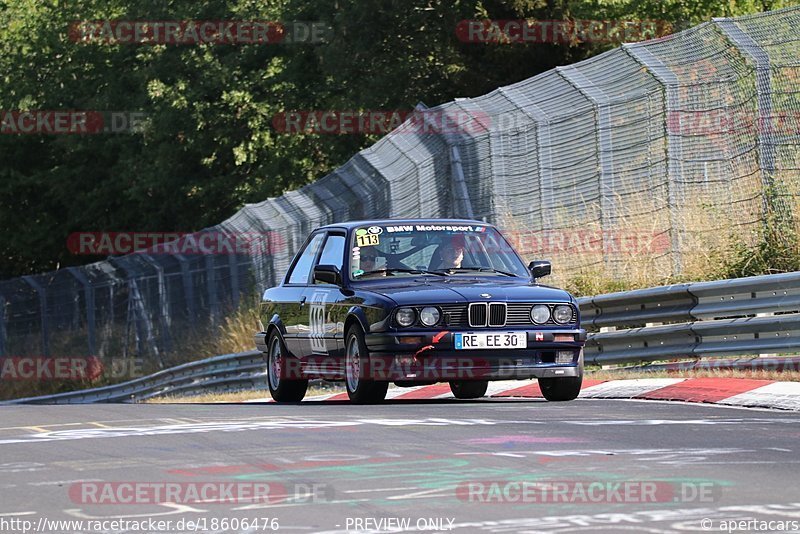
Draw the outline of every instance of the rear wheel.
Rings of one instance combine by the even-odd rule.
[[[452,394],[458,399],[475,399],[485,396],[488,386],[488,381],[452,381],[449,383]]]
[[[388,381],[377,381],[367,378],[369,370],[369,355],[361,328],[357,325],[353,325],[348,329],[346,340],[345,380],[347,393],[351,402],[358,404],[378,403],[384,400],[388,389]]]
[[[275,402],[299,402],[304,398],[308,385],[308,379],[286,379],[286,375],[290,375],[288,362],[290,357],[280,336],[273,330],[269,339],[267,358],[267,376],[270,393]]]

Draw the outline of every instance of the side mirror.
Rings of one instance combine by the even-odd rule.
[[[528,266],[529,269],[533,278],[537,279],[551,274],[551,262],[546,260],[539,260],[537,261],[532,261]]]
[[[313,282],[319,282],[341,286],[342,284],[342,277],[339,268],[333,265],[318,265],[314,267],[313,274]]]

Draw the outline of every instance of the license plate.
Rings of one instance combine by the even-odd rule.
[[[524,332],[511,332],[509,333],[455,333],[454,337],[456,350],[507,349],[520,349],[527,348],[527,334]]]

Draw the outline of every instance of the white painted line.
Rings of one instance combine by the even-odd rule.
[[[54,485],[56,486],[72,484],[90,482],[102,482],[104,479],[75,479],[77,480],[52,481],[28,482],[27,485],[32,486],[43,486]]]
[[[579,396],[582,397],[590,397],[592,393],[599,390],[594,388],[599,388],[608,382],[601,382],[603,383],[596,384],[592,386],[586,386],[582,388],[580,393]]]
[[[341,492],[346,494],[363,493],[379,492],[398,491],[407,491],[418,490],[422,488],[416,487],[400,487],[398,488],[380,488],[376,489],[374,488],[368,489],[350,490],[346,490]]]
[[[341,394],[339,393],[333,393],[331,394],[327,394],[308,397],[304,398],[302,402],[311,401],[319,402],[327,400],[335,396]]]
[[[487,391],[487,396],[491,397],[522,387],[531,386],[537,382],[536,380],[507,380],[503,381],[489,382],[489,387]]]
[[[775,382],[756,389],[726,398],[718,402],[722,404],[738,406],[756,406],[776,408],[790,410],[800,410],[800,382]]]
[[[412,387],[393,387],[388,390],[385,399],[390,400],[407,393],[421,389],[428,386],[414,386]]]
[[[584,398],[628,398],[633,397],[684,381],[684,378],[671,379],[669,378],[655,378],[651,379],[616,380],[602,383],[582,391],[580,396]]]
[[[766,412],[775,413],[775,410],[765,406],[758,407],[754,406],[747,406],[731,405],[716,403],[702,403],[686,401],[670,400],[650,399],[624,398],[618,399],[611,398],[599,400],[611,400],[615,402],[644,403],[655,403],[675,405],[675,404],[694,407],[711,408],[733,410],[759,411]]]

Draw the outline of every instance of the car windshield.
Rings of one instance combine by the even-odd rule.
[[[486,225],[424,224],[399,224],[369,225],[357,228],[352,233],[350,263],[350,272],[352,280],[364,280],[382,276],[416,276],[428,274],[437,276],[494,275],[521,277],[529,276],[527,269],[514,250],[497,230]]]

